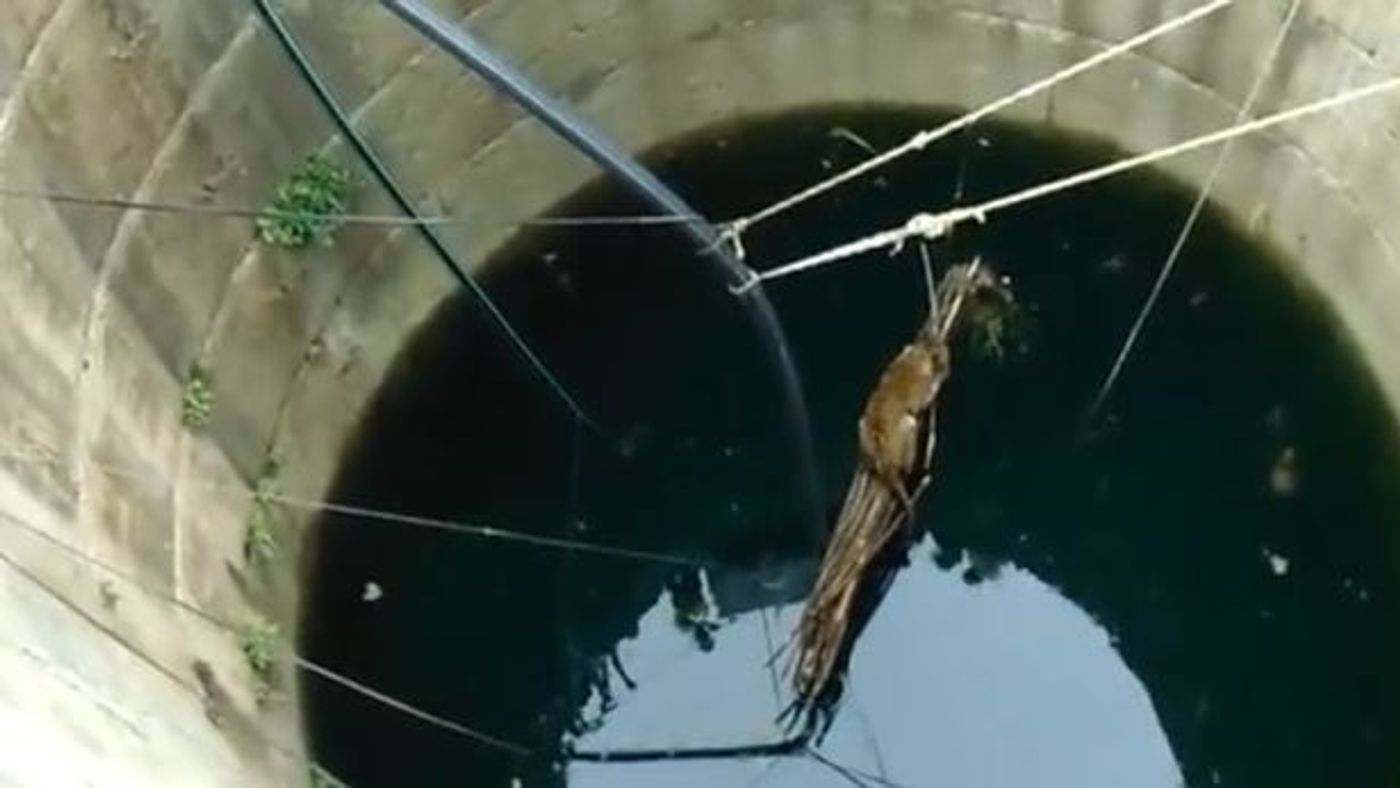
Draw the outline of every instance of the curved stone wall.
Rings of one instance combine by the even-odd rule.
[[[356,422],[401,346],[454,286],[414,232],[349,227],[331,247],[293,255],[256,245],[246,221],[0,201],[0,515],[16,518],[111,567],[105,571],[8,522],[0,523],[0,591],[0,720],[26,721],[36,746],[0,755],[0,776],[21,775],[35,752],[126,784],[235,784],[296,782],[304,769],[282,751],[299,740],[293,681],[260,708],[237,638],[167,598],[239,623],[267,614],[289,631],[295,623],[297,548],[306,513],[286,512],[278,567],[251,567],[241,553],[252,485],[270,451],[283,457],[282,490],[307,499],[323,495]],[[1192,6],[1175,0],[954,0],[442,0],[438,3],[634,150],[725,119],[819,102],[867,100],[977,106]],[[300,157],[321,147],[349,162],[323,115],[245,3],[153,0],[9,0],[0,9],[0,184],[179,201],[260,206]],[[282,0],[290,21],[367,134],[427,212],[447,211],[467,219],[445,233],[465,259],[476,265],[530,217],[597,174],[588,163],[367,0]],[[1286,251],[1295,279],[1317,290],[1335,310],[1400,410],[1400,280],[1400,155],[1400,100],[1390,96],[1240,143],[1216,193],[1240,224]],[[1143,151],[1230,123],[1286,10],[1285,0],[1239,0],[1233,8],[1013,109],[1005,116],[1108,137],[1130,151]],[[1269,113],[1393,74],[1400,68],[1400,9],[1382,0],[1307,0],[1258,108]],[[216,399],[210,427],[194,432],[180,425],[181,387],[191,364],[209,369]],[[1166,168],[1189,182],[1204,179],[1212,153],[1174,160]],[[355,209],[387,212],[389,203],[366,184]]]

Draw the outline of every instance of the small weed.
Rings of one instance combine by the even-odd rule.
[[[280,633],[276,625],[262,618],[256,618],[244,626],[240,636],[240,646],[249,668],[255,678],[254,692],[259,703],[265,702],[270,695]]]
[[[214,394],[206,373],[198,365],[191,368],[182,393],[182,420],[185,426],[194,429],[205,427],[211,421],[214,405]]]
[[[267,481],[269,482],[273,481],[280,475],[284,462],[281,452],[275,449],[271,449],[265,457],[260,471],[259,482]]]
[[[269,561],[277,556],[278,546],[272,527],[274,520],[272,508],[272,499],[275,494],[276,479],[281,467],[281,458],[276,454],[271,452],[266,459],[261,472],[254,486],[252,506],[246,525],[243,546],[245,561]]]
[[[278,545],[271,527],[272,517],[265,503],[255,498],[254,503],[246,524],[243,547],[245,560],[250,562],[259,561],[269,561],[275,558],[278,552]]]
[[[281,183],[268,209],[276,214],[259,218],[256,223],[259,240],[270,245],[291,249],[302,249],[314,243],[328,243],[332,234],[343,222],[331,215],[344,213],[348,208],[352,177],[346,168],[319,154],[309,157]]]

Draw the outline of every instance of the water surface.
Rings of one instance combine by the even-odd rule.
[[[1286,274],[1291,268],[1208,212],[1106,409],[1091,416],[1087,408],[1190,205],[1190,193],[1144,174],[1010,211],[935,248],[940,266],[977,254],[1012,277],[1024,317],[999,349],[960,343],[942,406],[936,482],[922,511],[923,534],[854,653],[849,691],[821,753],[841,766],[907,786],[1394,786],[1400,777],[1400,681],[1394,668],[1400,617],[1396,567],[1400,496],[1394,422],[1330,316]],[[772,740],[778,706],[767,656],[790,632],[816,558],[813,535],[800,522],[776,398],[742,314],[679,234],[658,228],[589,228],[524,234],[492,264],[489,285],[509,316],[613,435],[607,443],[579,431],[461,301],[450,302],[401,358],[345,464],[334,495],[357,504],[664,553],[705,567],[583,554],[328,517],[305,615],[305,648],[314,659],[428,709],[549,755],[567,741],[598,748],[719,745]],[[852,784],[818,760],[550,766],[470,742],[310,680],[307,698],[316,756],[354,785],[796,786]],[[808,388],[828,495],[835,508],[853,463],[855,421],[871,382],[922,319],[923,291],[915,256],[873,256],[771,286]],[[969,200],[992,196],[1118,156],[1107,147],[990,125],[760,229],[747,244],[755,264],[774,264],[951,203],[960,184]],[[663,175],[710,216],[734,216],[867,155],[845,130],[880,148],[944,117],[924,110],[829,109],[718,128],[652,154]],[[555,210],[566,216],[644,210],[607,184],[594,185]]]

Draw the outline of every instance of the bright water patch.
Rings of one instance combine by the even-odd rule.
[[[1146,691],[1115,650],[1111,635],[1079,608],[1029,573],[1014,567],[1003,568],[995,580],[969,586],[959,572],[936,568],[922,546],[915,554],[926,557],[899,575],[856,650],[844,707],[820,751],[839,765],[903,785],[941,784],[995,788],[1071,785],[1087,788],[1177,788],[1182,778]],[[713,652],[705,653],[675,623],[676,608],[665,594],[640,620],[638,635],[619,644],[619,655],[638,688],[620,695],[600,730],[578,739],[578,747],[595,750],[681,748],[773,740],[782,737],[773,720],[790,695],[783,684],[775,694],[771,673],[765,668],[774,633],[790,632],[802,610],[797,604],[737,612],[715,635]],[[569,785],[590,787],[667,785],[679,788],[759,784],[772,788],[830,783],[831,769],[812,759],[744,759],[698,768],[674,763],[577,765],[570,769]]]

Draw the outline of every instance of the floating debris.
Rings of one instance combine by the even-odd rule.
[[[828,134],[832,137],[845,140],[859,147],[871,155],[876,155],[878,152],[876,148],[863,138],[848,128],[842,126],[832,127]]]
[[[1112,255],[1100,265],[1100,270],[1106,273],[1113,274],[1120,273],[1126,269],[1127,265],[1127,259],[1122,253]]]
[[[625,459],[633,459],[641,452],[647,448],[654,436],[655,430],[652,425],[645,423],[637,423],[632,426],[618,439],[617,448],[618,453]]]
[[[383,598],[384,594],[382,587],[374,581],[369,581],[365,583],[362,593],[362,601],[369,603],[374,603],[379,601]]]
[[[1299,473],[1297,453],[1293,447],[1287,447],[1280,454],[1271,469],[1269,477],[1270,488],[1277,495],[1281,497],[1290,497],[1296,494],[1299,484]]]
[[[1283,576],[1288,573],[1290,566],[1289,560],[1283,556],[1265,549],[1262,553],[1270,568],[1273,574],[1277,576]]]

